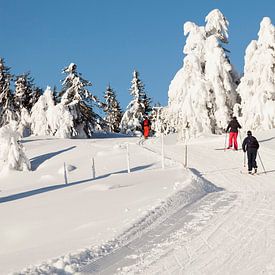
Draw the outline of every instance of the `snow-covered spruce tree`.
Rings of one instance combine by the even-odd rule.
[[[72,136],[76,136],[79,134],[75,132],[74,123],[74,119],[70,111],[69,110],[68,106],[61,103],[60,103],[49,109],[47,113],[48,113],[48,118],[53,134],[55,137],[64,138],[71,138]]]
[[[17,124],[14,120],[13,122],[0,128],[0,172],[11,169],[16,170],[30,170],[30,163],[25,154],[24,149],[22,145],[19,141],[19,134],[16,130]]]
[[[18,116],[14,107],[13,101],[13,97],[12,92],[10,86],[11,81],[13,76],[10,72],[10,68],[6,67],[3,59],[1,57],[0,59],[0,127],[1,127],[9,123],[10,121],[14,120],[18,120]]]
[[[242,110],[242,121],[246,129],[255,130],[265,130],[275,127],[275,28],[269,17],[264,17],[260,25],[260,29],[258,33],[258,40],[252,40],[246,50],[245,60],[244,75],[242,78],[237,90],[242,98],[241,106]]]
[[[31,120],[30,116],[30,112],[33,106],[40,96],[41,94],[41,90],[34,85],[34,80],[30,75],[30,73],[26,73],[16,77],[15,83],[14,104],[19,115],[19,124],[18,129],[21,136],[28,136],[31,132],[30,128],[31,128],[30,122]]]
[[[237,74],[229,61],[229,57],[226,54],[226,50],[222,47],[222,43],[227,43],[228,39],[227,30],[228,26],[228,22],[221,12],[215,9],[206,16],[206,26],[199,26],[191,22],[184,23],[184,34],[188,36],[183,51],[185,55],[183,67],[176,74],[169,87],[168,95],[169,99],[167,111],[167,119],[170,131],[175,131],[182,135],[187,131],[189,136],[195,136],[201,133],[221,133],[227,125],[229,119],[233,112],[233,107],[238,100],[236,89],[239,79]]]
[[[103,109],[106,115],[104,119],[106,121],[108,130],[110,132],[118,132],[120,131],[119,127],[122,117],[122,113],[119,102],[118,101],[116,97],[116,94],[109,84],[106,90],[104,95],[105,101]]]
[[[141,135],[142,131],[142,122],[145,115],[151,110],[150,103],[150,98],[147,97],[144,89],[144,85],[139,77],[139,73],[135,70],[133,73],[133,78],[131,82],[132,84],[130,89],[130,93],[134,99],[129,103],[123,116],[120,125],[120,129],[121,133],[124,133],[132,135]]]
[[[14,101],[15,105],[18,110],[22,110],[23,108],[28,109],[29,113],[33,105],[33,90],[34,86],[33,82],[33,78],[31,78],[29,73],[28,73],[17,76],[15,82],[15,86]]]
[[[91,82],[84,79],[77,71],[77,64],[72,63],[62,71],[67,74],[67,75],[62,84],[63,87],[61,93],[61,104],[67,106],[73,118],[73,128],[71,133],[71,137],[78,137],[82,138],[91,137],[95,129],[100,128],[99,121],[101,119],[100,116],[93,111],[93,103],[96,103],[100,106],[98,99],[90,93],[86,87],[93,85]]]
[[[49,86],[48,86],[44,93],[33,107],[31,111],[31,128],[32,134],[37,135],[48,135],[63,138],[70,138],[73,130],[73,118],[69,111],[68,107],[65,105],[60,103],[55,106],[54,95]]]
[[[53,93],[52,92],[49,86],[48,86],[45,91],[43,95],[39,97],[38,101],[36,102],[31,111],[31,130],[32,134],[37,135],[54,135],[53,130],[51,125],[50,124],[49,115],[56,115],[56,114],[52,112],[54,107]]]

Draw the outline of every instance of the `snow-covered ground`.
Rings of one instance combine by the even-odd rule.
[[[106,274],[117,272],[121,274],[233,274],[274,274],[275,270],[275,130],[255,134],[260,142],[260,154],[267,173],[262,173],[262,166],[258,160],[259,175],[252,176],[239,173],[244,168],[243,151],[224,151],[224,136],[210,136],[191,141],[188,145],[188,169],[184,169],[184,145],[176,142],[176,136],[165,136],[165,169],[162,169],[160,139],[154,138],[147,140],[141,145],[139,138],[103,137],[86,140],[62,139],[31,137],[24,139],[23,143],[32,165],[32,172],[15,172],[0,177],[0,274],[7,274],[15,272],[19,274],[75,274],[82,271],[91,273],[99,271]],[[127,173],[126,144],[129,143],[131,173]],[[64,161],[68,168],[68,185],[64,179]],[[92,157],[94,158],[96,177],[93,180]]]

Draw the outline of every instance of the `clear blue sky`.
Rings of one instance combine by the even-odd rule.
[[[133,70],[137,69],[145,86],[148,96],[152,97],[154,102],[159,102],[163,105],[167,105],[167,93],[170,82],[179,68],[182,67],[183,55],[182,51],[185,41],[183,33],[183,25],[187,20],[203,26],[205,17],[212,9],[216,8],[220,9],[229,21],[229,43],[226,47],[231,51],[230,58],[240,73],[243,69],[243,60],[245,49],[252,39],[257,39],[259,24],[264,16],[269,16],[275,25],[275,0],[199,0],[141,0],[137,1],[125,0],[50,0],[46,1],[32,0],[0,0],[1,6],[0,45],[0,56],[5,58],[6,65],[10,66],[14,75],[30,71],[35,79],[35,83],[44,89],[47,85],[61,87],[60,81],[64,76],[61,72],[65,66],[72,62],[77,63],[79,71],[84,77],[92,82],[91,92],[101,98],[109,81],[116,92],[123,108],[127,105],[130,99],[129,90]]]

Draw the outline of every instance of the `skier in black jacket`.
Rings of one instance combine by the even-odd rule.
[[[257,151],[259,147],[259,144],[256,138],[253,136],[251,131],[247,131],[247,136],[244,140],[242,146],[243,151],[246,152],[247,150],[248,166],[248,171],[250,175],[252,172],[252,168],[254,168],[254,173],[258,172],[257,171],[257,162],[256,164]]]
[[[236,117],[234,116],[231,121],[230,121],[226,130],[227,133],[230,128],[229,139],[229,145],[227,149],[230,149],[232,146],[233,141],[234,143],[234,149],[237,150],[238,150],[238,144],[237,140],[238,134],[238,128],[242,128],[238,121]]]

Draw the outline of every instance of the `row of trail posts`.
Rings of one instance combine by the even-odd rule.
[[[188,128],[186,128],[182,130],[181,135],[178,137],[180,141],[184,143],[183,158],[183,165],[186,169],[188,166],[188,147],[189,133]],[[161,133],[160,137],[161,147],[161,165],[162,169],[165,169],[165,163],[164,142],[164,133]],[[130,159],[129,143],[126,143],[126,162],[127,172],[131,174]],[[96,173],[95,158],[93,157],[92,156],[91,161],[92,179],[96,179]],[[65,184],[68,184],[68,171],[67,166],[65,161],[64,164],[64,180]],[[261,165],[265,174],[267,173],[262,160],[259,150],[258,149],[258,154]],[[224,151],[226,151],[228,134],[226,132],[225,134],[225,138]],[[246,154],[244,151],[243,166],[246,167]],[[242,139],[241,134],[239,131],[240,147],[242,143]]]
[[[164,169],[165,169],[165,159],[164,140],[164,135],[162,132],[160,136],[161,150],[161,168]],[[126,148],[125,152],[127,173],[131,173],[130,160],[130,156],[129,143],[126,143]],[[187,165],[188,158],[187,145],[187,141],[186,134],[185,132],[184,139],[184,156],[183,165],[186,169]],[[93,180],[97,179],[96,178],[96,168],[95,157],[92,157],[91,160],[91,175]],[[68,184],[69,183],[68,178],[68,168],[66,162],[64,162],[63,169],[64,176],[64,180],[65,184]]]
[[[165,168],[165,164],[164,147],[164,136],[165,135],[161,134],[161,166],[163,170]],[[130,156],[129,143],[126,143],[126,166],[128,175],[130,172],[131,174],[130,160]],[[92,168],[92,179],[96,179],[96,175],[95,158],[93,157],[91,158]],[[64,167],[64,174],[65,182],[67,182],[67,180],[66,171]],[[64,164],[65,166],[65,163]]]

